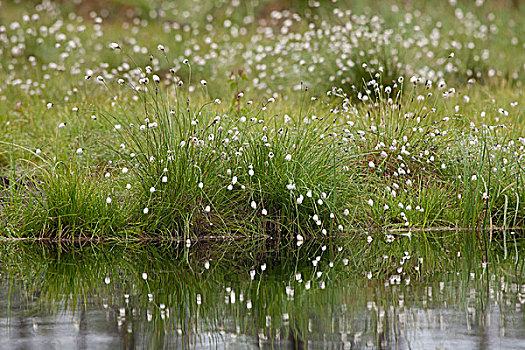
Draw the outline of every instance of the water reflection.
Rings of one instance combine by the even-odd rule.
[[[10,243],[1,247],[2,277],[0,292],[0,348],[25,349],[61,348],[94,349],[250,348],[425,349],[520,349],[525,343],[525,328],[523,310],[525,287],[518,278],[487,269],[453,271],[437,276],[426,275],[427,282],[411,282],[408,273],[399,278],[368,279],[346,260],[354,253],[347,247],[332,242],[325,245],[307,243],[300,247],[276,247],[268,242],[220,244],[214,242],[188,247],[184,244],[157,245],[147,244],[104,244],[62,247],[54,245]]]

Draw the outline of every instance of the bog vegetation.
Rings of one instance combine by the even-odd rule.
[[[495,240],[507,252],[525,218],[523,90],[525,79],[525,13],[498,1],[399,2],[395,1],[208,1],[168,2],[114,1],[102,6],[95,1],[60,2],[4,1],[0,2],[0,220],[4,237],[93,238],[133,238],[268,237],[301,241],[311,237],[345,236],[366,244],[392,244],[397,240],[416,241],[426,248],[466,238],[452,230],[438,235],[417,230],[429,228],[469,228],[481,231],[471,237],[475,245],[486,249]]]

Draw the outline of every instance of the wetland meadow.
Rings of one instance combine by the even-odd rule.
[[[525,4],[519,0],[244,0],[0,0],[0,349],[249,349],[253,348],[336,349],[525,349],[525,174],[521,164],[525,159]]]

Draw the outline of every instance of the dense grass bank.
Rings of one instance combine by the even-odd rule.
[[[456,227],[480,229],[479,244],[507,241],[525,219],[522,170],[525,142],[523,135],[523,17],[516,11],[453,2],[436,11],[414,4],[381,3],[375,16],[363,3],[300,5],[274,9],[266,2],[252,2],[253,7],[206,2],[188,10],[152,6],[148,15],[133,4],[131,18],[116,22],[107,11],[85,15],[82,9],[53,3],[18,8],[9,2],[3,5],[1,66],[0,111],[1,122],[0,155],[1,172],[0,219],[6,236],[69,239],[79,237],[176,237],[191,239],[209,236],[293,238],[300,241],[311,236],[352,236],[365,229],[378,241],[390,241],[391,230],[404,229],[410,237],[415,228]],[[492,233],[497,226],[504,232],[504,240]],[[181,17],[195,19],[190,26]]]

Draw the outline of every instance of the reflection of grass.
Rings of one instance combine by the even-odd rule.
[[[355,320],[363,316],[360,310],[367,301],[374,302],[379,309],[388,310],[406,290],[412,306],[424,306],[426,289],[417,287],[417,280],[430,278],[437,284],[441,280],[451,284],[459,278],[463,281],[456,291],[446,288],[444,293],[433,295],[433,306],[449,303],[449,299],[458,306],[463,298],[469,298],[468,289],[481,287],[494,274],[519,283],[523,266],[516,270],[512,263],[498,262],[498,255],[487,257],[488,265],[484,269],[480,262],[485,259],[480,252],[464,250],[467,234],[453,247],[443,247],[442,253],[434,247],[425,252],[422,245],[420,251],[411,251],[412,257],[400,265],[400,258],[405,255],[404,250],[419,245],[420,238],[412,237],[412,245],[393,242],[388,260],[378,256],[383,250],[372,246],[361,251],[352,250],[352,246],[341,241],[327,242],[325,248],[309,241],[300,247],[283,248],[263,241],[258,243],[236,242],[194,246],[190,248],[175,244],[167,245],[119,244],[62,246],[9,243],[4,244],[0,253],[5,264],[3,269],[4,281],[20,291],[30,307],[37,306],[52,313],[60,313],[64,308],[74,311],[93,306],[100,307],[104,304],[118,316],[124,307],[125,317],[115,316],[123,325],[132,325],[133,332],[149,334],[152,342],[165,342],[165,331],[172,337],[180,328],[186,340],[191,334],[221,329],[235,333],[237,327],[242,334],[273,336],[280,330],[281,337],[291,331],[295,336],[308,337],[310,318],[315,319],[315,332],[330,333],[331,320],[341,316],[340,305],[346,305],[346,311],[356,309]],[[411,277],[416,287],[383,287],[384,281],[390,279],[395,285],[395,275],[400,275],[402,285]],[[480,293],[472,302],[482,307],[486,296]],[[457,254],[455,249],[461,250],[461,258],[452,259],[444,253]],[[365,271],[374,271],[374,277],[370,282],[363,276]],[[311,265],[318,255],[320,258],[316,266]],[[397,266],[403,266],[403,273],[396,272]],[[254,280],[249,277],[252,270],[256,272]],[[344,258],[349,258],[349,264],[345,266]],[[266,271],[260,268],[266,263]],[[449,273],[437,279],[445,271]],[[210,265],[206,270],[206,260]]]

